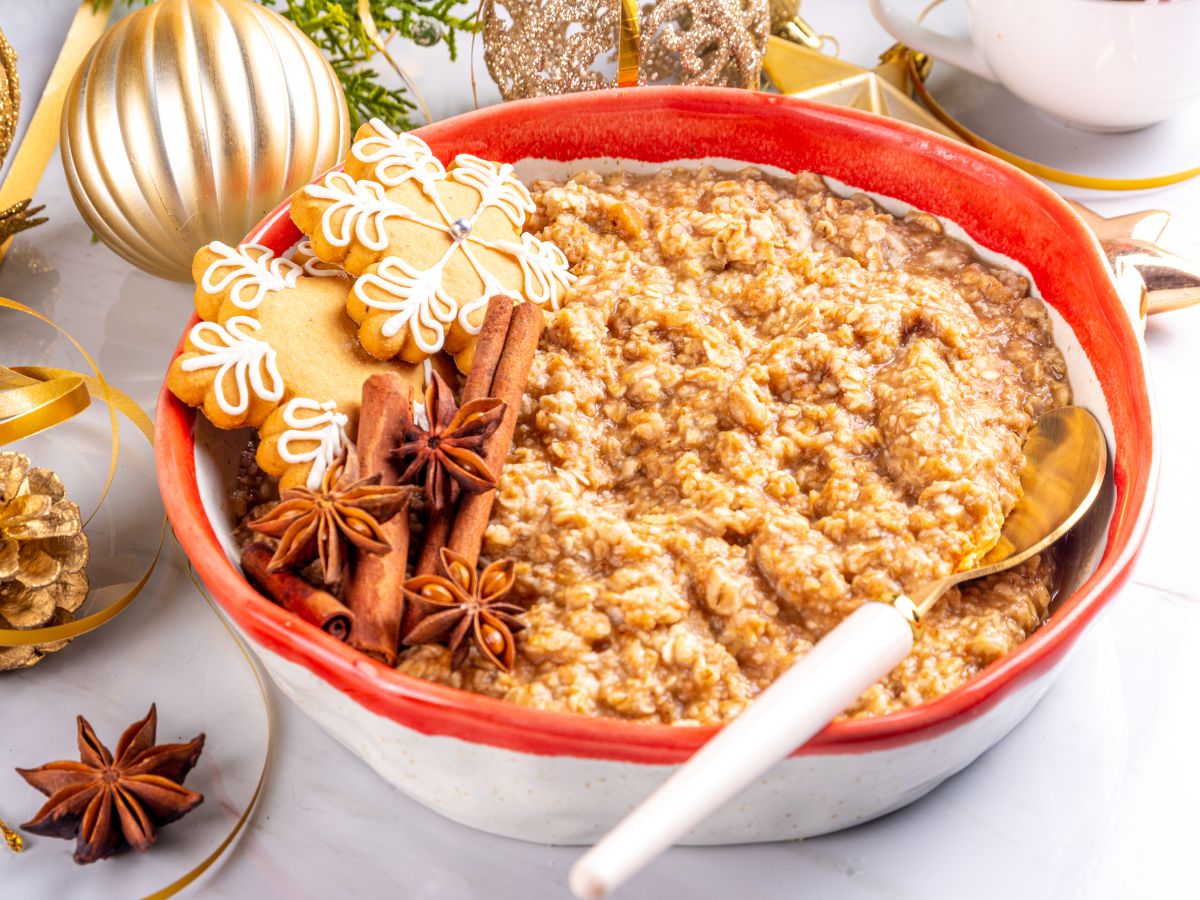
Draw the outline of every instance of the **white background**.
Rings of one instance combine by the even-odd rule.
[[[1194,896],[1200,875],[1197,685],[1200,681],[1200,581],[1197,577],[1197,391],[1200,386],[1200,308],[1152,321],[1147,330],[1163,439],[1162,491],[1144,554],[1131,583],[1080,645],[1063,678],[1022,726],[977,763],[908,809],[850,831],[802,843],[672,850],[620,893],[622,898],[931,898],[1100,898]],[[274,766],[256,821],[226,862],[191,892],[214,898],[365,896],[420,898],[548,898],[565,896],[566,871],[579,852],[498,838],[452,824],[397,793],[275,693]],[[221,630],[169,556],[144,597],[116,623],[27,674],[0,677],[0,811],[11,825],[32,815],[40,797],[11,774],[11,767],[72,754],[74,713],[89,713],[106,741],[158,699],[164,740],[209,730],[212,759],[226,761],[231,807],[257,776],[255,694]],[[0,274],[0,293],[50,314],[83,341],[115,384],[150,409],[190,306],[190,287],[161,282],[135,270],[98,244],[76,214],[55,157],[37,193],[52,221],[18,240]],[[1097,137],[1054,124],[998,89],[941,65],[931,83],[950,108],[992,139],[1044,161],[1100,174],[1145,175],[1193,165],[1200,156],[1200,117],[1194,114],[1134,135]],[[0,895],[125,896],[163,886],[222,831],[220,783],[203,821],[174,825],[152,855],[75,868],[66,842],[38,840],[19,858],[0,849]],[[77,5],[75,0],[0,0],[0,25],[19,52],[27,122]],[[890,42],[859,1],[809,0],[803,10],[814,27],[840,37],[843,57],[868,65]],[[1161,206],[1174,214],[1170,243],[1200,255],[1200,180],[1145,196],[1089,198],[1103,215]],[[437,117],[471,107],[466,51],[451,65],[439,49],[402,52]],[[108,513],[114,532],[141,547],[155,517],[150,468],[135,452],[125,498]],[[8,365],[71,361],[38,330],[6,313],[0,321],[0,361]],[[76,456],[54,441],[42,441],[40,462],[67,468]],[[949,3],[931,22],[961,31],[961,11]],[[483,65],[481,103],[497,99]],[[103,451],[103,418],[91,432]]]

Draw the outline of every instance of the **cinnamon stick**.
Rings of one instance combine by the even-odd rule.
[[[503,349],[490,390],[490,395],[504,401],[506,408],[501,423],[488,440],[483,457],[489,468],[498,475],[510,451],[523,396],[544,323],[543,311],[534,303],[522,302],[513,311]],[[467,559],[472,566],[477,562],[483,538],[495,498],[495,490],[464,495],[459,502],[447,546]]]
[[[380,525],[391,549],[382,554],[357,554],[346,587],[346,603],[356,616],[356,627],[349,642],[355,648],[389,666],[395,665],[400,639],[400,631],[404,610],[404,598],[401,588],[406,578],[410,528],[409,517],[406,511]],[[391,462],[390,451],[401,442],[400,413],[411,402],[411,388],[398,373],[379,373],[369,377],[363,384],[357,443],[361,471],[364,477],[381,473],[383,484],[397,484],[398,473]]]
[[[272,601],[339,640],[345,641],[354,632],[355,618],[354,613],[328,592],[315,587],[299,576],[287,571],[270,571],[269,566],[274,551],[266,542],[254,541],[244,548],[241,559],[243,569],[249,580]]]
[[[502,295],[495,295],[489,299],[483,323],[477,341],[470,371],[463,389],[461,405],[489,396],[498,364],[503,351],[514,307],[513,298]],[[437,571],[440,550],[447,544],[456,511],[455,507],[451,506],[431,514],[426,529],[424,541],[416,569],[416,575],[432,574]]]

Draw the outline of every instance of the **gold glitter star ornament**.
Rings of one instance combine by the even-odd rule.
[[[805,45],[792,38],[778,35],[771,36],[764,60],[765,75],[782,94],[858,109],[897,119],[932,130],[957,141],[961,139],[911,98],[903,60],[895,48],[884,54],[875,69],[866,69],[819,51],[819,38],[800,21],[796,21],[800,41],[813,37],[816,41]]]
[[[768,0],[663,0],[638,6],[635,0],[485,0],[482,19],[485,61],[505,100],[597,89],[615,86],[619,31],[639,37],[637,53],[640,83],[663,82],[757,88],[771,20]]]

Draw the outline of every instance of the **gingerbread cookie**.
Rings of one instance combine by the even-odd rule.
[[[335,172],[293,196],[292,218],[310,238],[314,254],[359,276],[348,299],[347,311],[358,324],[362,346],[376,358],[419,361],[443,349],[454,356],[460,370],[467,372],[488,297],[503,293],[556,310],[571,276],[564,256],[555,246],[521,231],[534,203],[509,164],[496,164],[463,153],[446,169],[419,138],[409,134],[396,135],[376,119],[360,128],[343,172]]]
[[[281,486],[315,485],[355,431],[363,381],[373,373],[399,371],[420,391],[425,383],[425,367],[377,360],[363,352],[356,338],[354,323],[344,313],[351,282],[348,278],[309,273],[302,264],[272,257],[264,248],[245,245],[235,249],[213,244],[197,253],[197,309],[213,318],[196,324],[168,374],[167,385],[184,402],[200,408],[217,428],[255,427],[260,429],[259,463],[267,473],[281,477]]]
[[[300,266],[306,274],[318,277],[326,277],[349,278],[348,274],[338,266],[328,263],[316,256],[312,249],[311,242],[306,238],[297,243],[292,249],[289,256],[290,260]]]
[[[240,244],[235,248],[220,242],[213,242],[201,248],[194,256],[192,272],[196,288],[194,297],[197,314],[203,319],[215,322],[222,313],[227,317],[254,310],[268,291],[280,291],[294,287],[303,269],[288,259],[276,258],[268,248],[255,244]]]

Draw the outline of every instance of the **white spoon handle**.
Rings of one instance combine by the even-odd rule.
[[[911,650],[912,634],[908,621],[889,604],[869,602],[851,614],[769,687],[739,717],[726,726],[650,796],[576,862],[570,873],[570,890],[581,900],[601,897],[617,887],[773,765],[812,737],[861,695],[864,690],[895,667]]]

